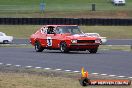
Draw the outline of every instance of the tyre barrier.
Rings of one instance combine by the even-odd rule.
[[[0,25],[50,25],[54,24],[55,25],[112,25],[116,26],[120,25],[124,26],[128,26],[130,25],[131,27],[132,23],[132,19],[112,19],[108,18],[110,19],[104,18],[0,18]]]

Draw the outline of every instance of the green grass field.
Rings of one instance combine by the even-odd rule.
[[[4,0],[0,0],[0,4],[1,8],[0,10],[8,10],[8,8],[11,10],[37,10],[39,9],[39,4],[43,1],[44,1],[44,2],[46,5],[46,11],[82,11],[82,10],[86,11],[91,10],[91,4],[94,3],[97,5],[97,10],[131,10],[130,6],[131,8],[132,6],[132,0],[128,0],[125,2],[127,2],[126,6],[116,7],[111,4],[111,0]]]
[[[7,35],[11,35],[15,37],[16,38],[29,38],[31,34],[35,33],[37,29],[38,29],[42,26],[38,25],[0,25],[0,31],[6,33]]]
[[[0,0],[0,17],[79,17],[77,18],[82,17],[105,17],[109,18],[107,17],[126,18],[132,18],[132,0],[127,0],[125,6],[116,6],[112,5],[111,0],[44,0],[45,5],[46,6],[45,11],[46,12],[41,13],[40,10],[40,4],[43,0]],[[94,12],[91,11],[91,6],[94,2],[96,5],[96,11]]]
[[[81,26],[80,29],[81,27],[82,31],[86,33],[87,32],[96,32],[100,34],[102,36],[104,36],[108,38],[109,39],[132,39],[132,26]],[[1,32],[5,32],[7,35],[11,35],[15,37],[16,38],[29,38],[31,34],[35,33],[37,29],[38,29],[42,26],[40,25],[0,25],[0,30]]]

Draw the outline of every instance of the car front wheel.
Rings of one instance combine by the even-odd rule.
[[[65,42],[61,42],[63,43],[60,43],[60,51],[63,53],[68,53],[69,51],[67,48],[67,44]]]
[[[37,52],[41,52],[45,49],[41,46],[40,42],[37,41],[35,44],[35,51]]]
[[[4,40],[3,42],[4,44],[8,44],[10,42],[8,40]]]
[[[94,48],[96,49],[89,49],[89,52],[92,53],[97,53],[98,49],[99,48]]]

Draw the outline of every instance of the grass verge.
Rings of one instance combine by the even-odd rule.
[[[88,32],[94,32],[98,33],[102,36],[104,36],[108,38],[109,39],[132,39],[132,26],[82,26],[80,27],[85,33]],[[1,32],[5,32],[7,35],[11,35],[15,37],[16,38],[29,38],[31,34],[35,33],[37,29],[38,29],[43,25],[0,25],[0,30]]]
[[[59,77],[50,77],[44,76],[34,75],[23,73],[17,74],[19,73],[1,73],[0,71],[0,87],[3,88],[80,88],[81,86],[77,80],[69,78]]]
[[[99,48],[101,50],[119,50],[128,51],[132,51],[132,50],[130,45],[100,45]]]
[[[83,87],[79,84],[78,78],[80,78],[80,75],[76,73],[72,74],[74,73],[55,72],[57,71],[42,70],[28,69],[20,68],[22,69],[18,68],[10,67],[0,66],[0,87],[3,88],[85,88]],[[86,88],[92,88],[90,87],[99,88],[130,88],[132,87],[131,85],[129,86],[89,86]],[[105,77],[93,76],[90,75],[90,79],[110,79],[109,77]]]

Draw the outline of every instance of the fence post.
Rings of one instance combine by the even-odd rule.
[[[92,5],[92,11],[95,11],[96,9],[95,5],[96,6],[97,5],[93,4]]]
[[[41,3],[40,4],[40,11],[43,13],[45,10],[45,3],[43,2]]]

